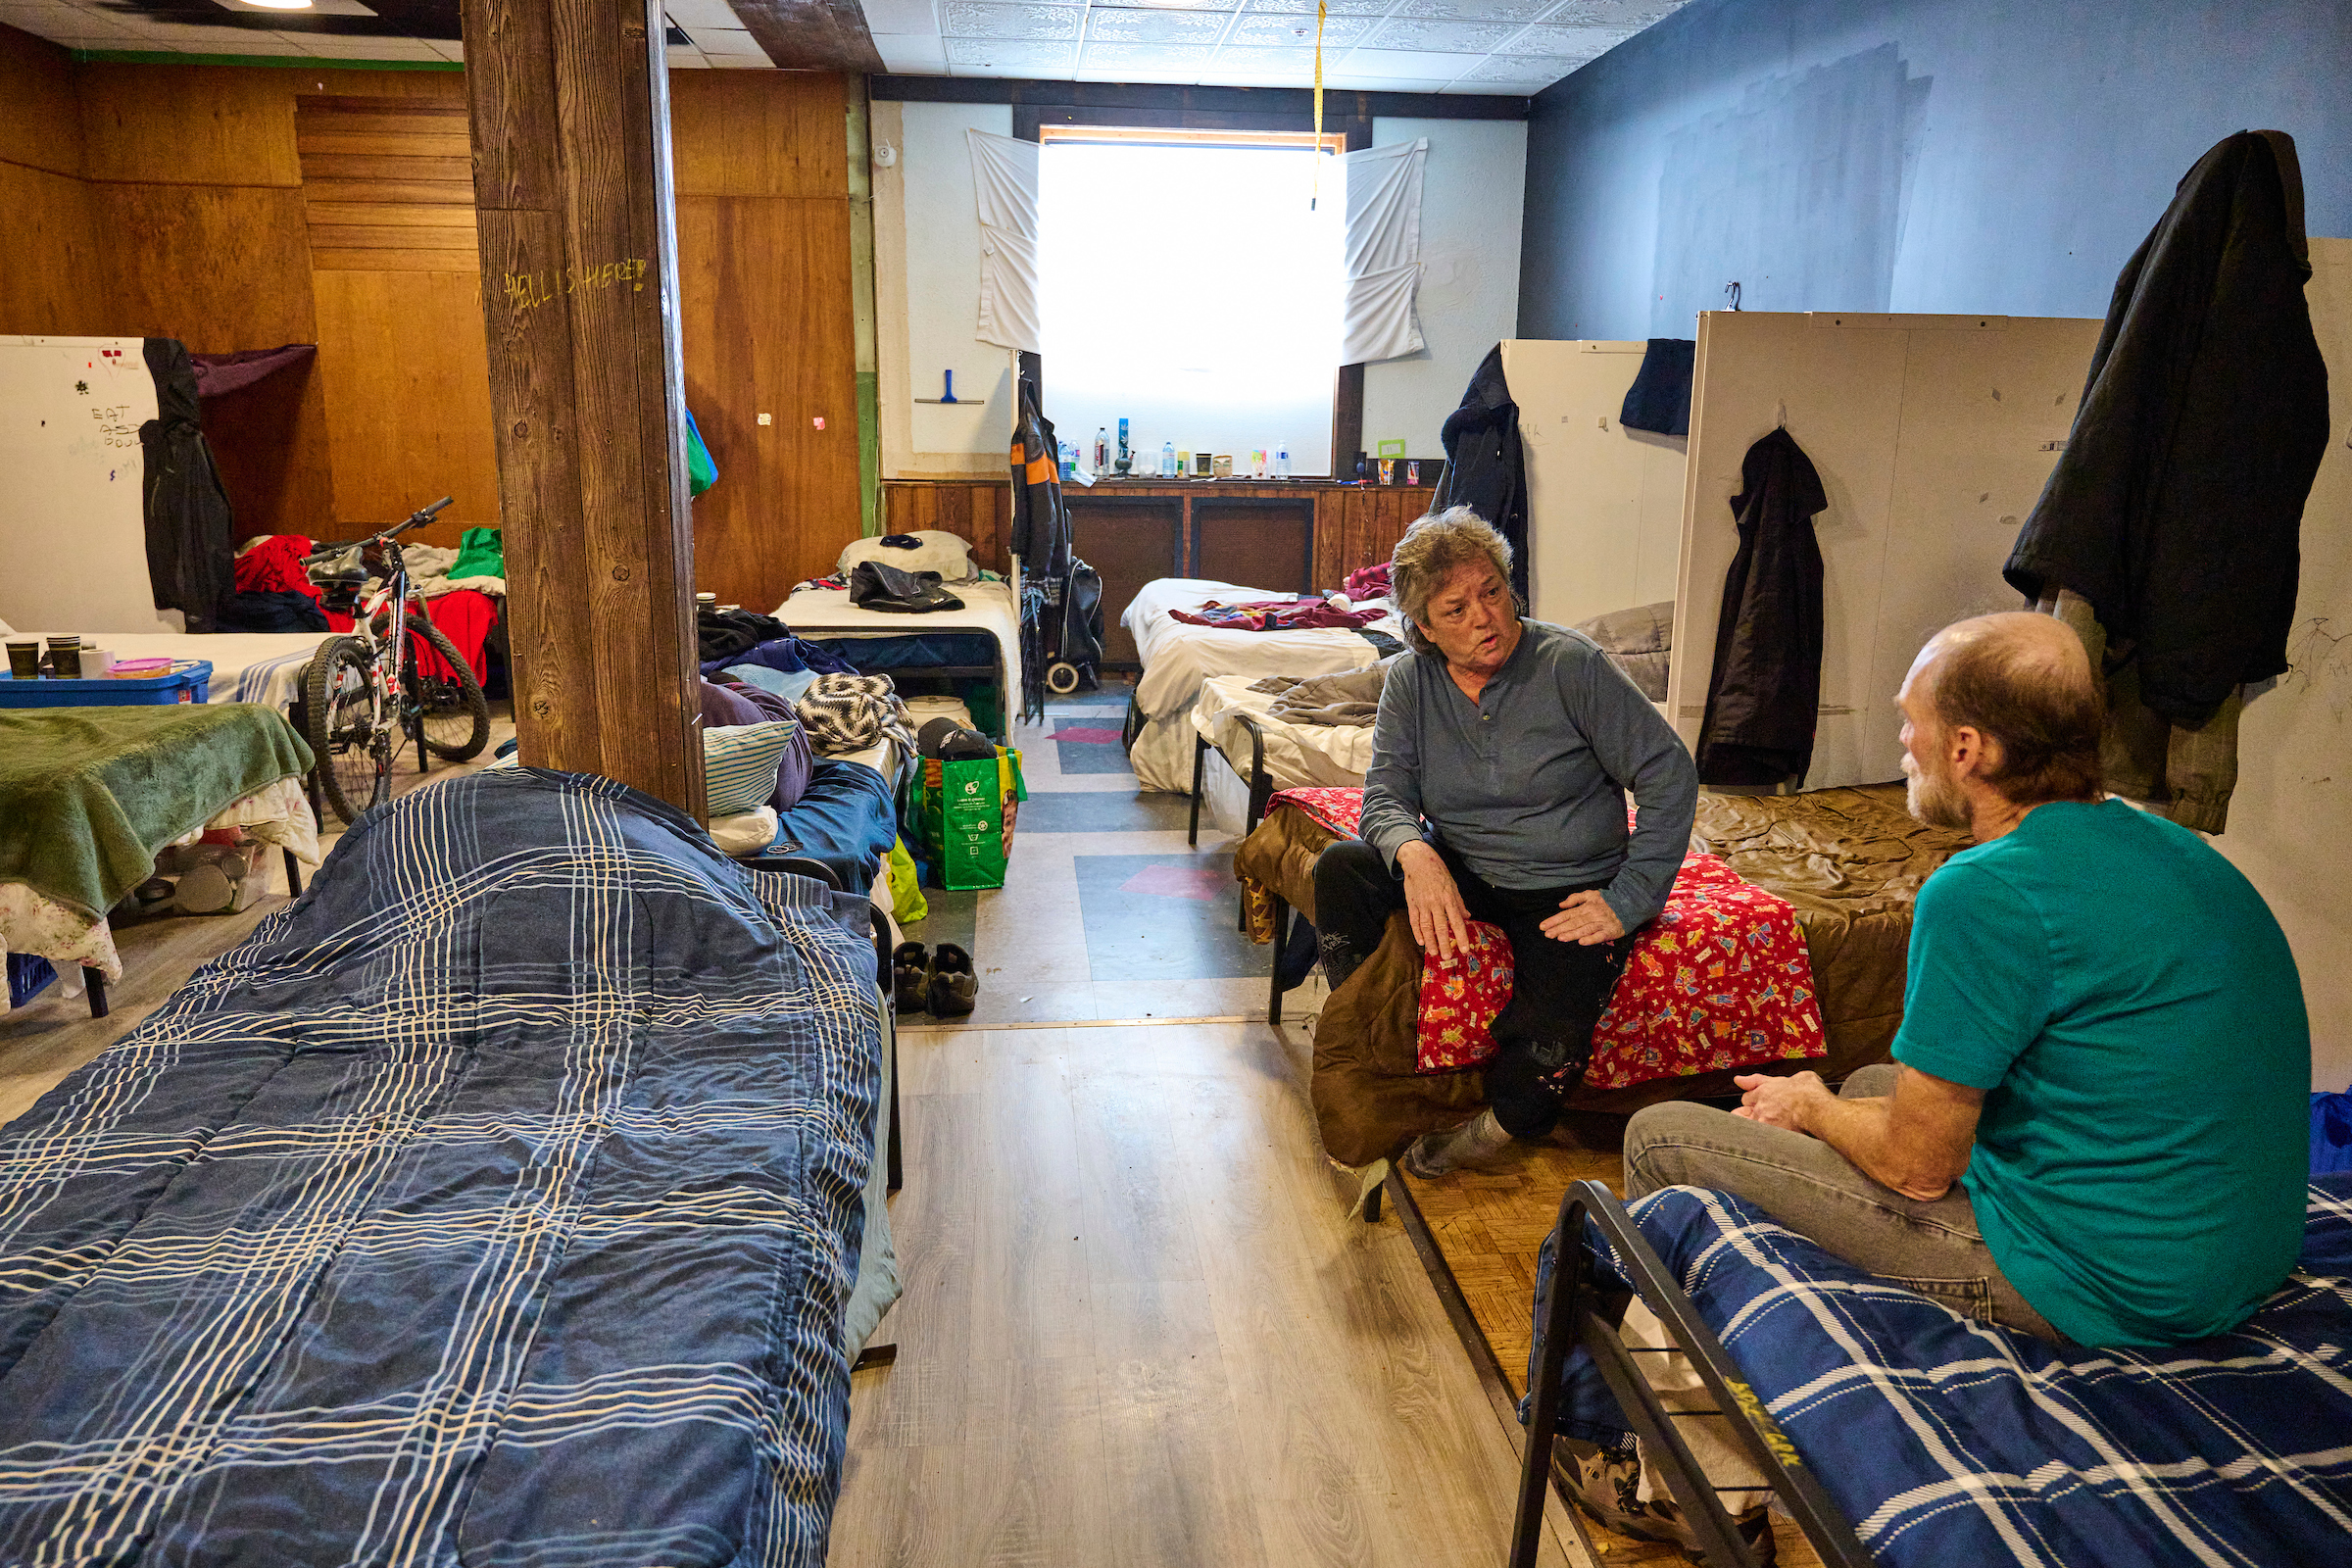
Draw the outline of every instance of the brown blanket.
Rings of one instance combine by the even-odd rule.
[[[1959,835],[1927,828],[1905,814],[1899,784],[1783,797],[1701,796],[1692,847],[1718,856],[1745,878],[1794,905],[1812,963],[1830,1050],[1826,1060],[1775,1062],[1755,1070],[1786,1073],[1811,1069],[1834,1081],[1885,1058],[1900,1017],[1911,902],[1927,873],[1967,841]],[[1316,1030],[1311,1098],[1326,1152],[1351,1167],[1394,1155],[1418,1134],[1455,1124],[1485,1104],[1482,1076],[1474,1071],[1426,1076],[1415,1071],[1415,1030],[1421,958],[1404,915],[1397,914],[1377,953],[1327,1000]],[[1236,853],[1236,874],[1278,895],[1312,921],[1314,858],[1338,836],[1287,804],[1270,811]],[[1736,1093],[1729,1070],[1572,1095],[1569,1107],[1624,1114],[1665,1100],[1713,1098]]]

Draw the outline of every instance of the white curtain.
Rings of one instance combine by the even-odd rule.
[[[1392,359],[1419,351],[1424,345],[1415,307],[1419,271],[1420,215],[1428,140],[1424,138],[1346,155],[1345,305],[1341,364],[1348,365]]]
[[[1038,300],[1039,144],[967,128],[977,201],[981,255],[976,337],[1017,351],[1040,352],[1042,340]],[[1414,203],[1418,207],[1418,178],[1416,174]]]

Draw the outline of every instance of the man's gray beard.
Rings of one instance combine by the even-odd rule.
[[[1907,779],[1906,806],[1910,814],[1931,826],[1959,831],[1970,831],[1973,821],[1966,794],[1955,784],[1947,780],[1934,778],[1915,764]]]

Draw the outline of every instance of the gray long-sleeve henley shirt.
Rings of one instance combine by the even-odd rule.
[[[1492,885],[1519,890],[1606,881],[1603,897],[1629,933],[1660,912],[1686,852],[1694,817],[1697,780],[1690,755],[1666,721],[1598,645],[1582,633],[1523,617],[1520,644],[1473,704],[1438,657],[1407,653],[1390,669],[1380,703],[1359,830],[1395,871],[1397,849],[1414,838],[1440,838]],[[1638,808],[1638,824],[1629,838],[1622,795],[1630,790]]]

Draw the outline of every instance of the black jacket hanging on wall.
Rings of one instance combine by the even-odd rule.
[[[1059,451],[1054,424],[1043,416],[1033,385],[1025,379],[1017,381],[1017,411],[1010,452],[1012,482],[1010,549],[1020,560],[1025,576],[1056,584],[1066,577],[1071,565],[1071,529],[1059,483]]]
[[[1687,436],[1694,365],[1695,340],[1649,338],[1643,361],[1621,405],[1620,422],[1624,427],[1674,436]]]
[[[1720,785],[1770,785],[1807,773],[1815,739],[1824,640],[1823,564],[1812,519],[1828,503],[1813,463],[1785,430],[1774,430],[1751,446],[1742,463],[1743,491],[1730,500],[1741,540],[1726,579],[1707,702],[1696,759],[1701,783]]]
[[[1528,590],[1527,532],[1527,487],[1516,405],[1508,389],[1498,343],[1484,359],[1470,381],[1462,403],[1443,425],[1442,440],[1448,461],[1431,511],[1466,505],[1502,533],[1513,549],[1512,587],[1524,604]]]
[[[2030,600],[2051,599],[2064,587],[2087,600],[2108,637],[2110,668],[2135,662],[2143,701],[2175,726],[2200,727],[2236,686],[2283,672],[2299,576],[2299,521],[2328,439],[2327,376],[2304,294],[2310,271],[2298,162],[2289,136],[2242,131],[2214,146],[2180,181],[2171,207],[2121,273],[2068,444],[2021,533],[2003,575]]]
[[[189,632],[216,631],[220,604],[233,590],[233,516],[202,430],[195,374],[186,348],[175,339],[150,338],[143,340],[143,356],[156,384],[159,416],[142,424],[144,535],[155,608],[180,610]]]

